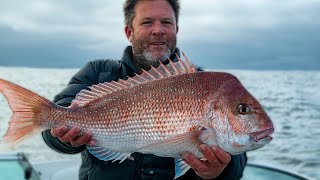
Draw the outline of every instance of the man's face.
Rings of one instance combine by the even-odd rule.
[[[129,40],[132,44],[133,52],[134,56],[147,60],[151,63],[166,60],[174,51],[176,47],[176,35],[178,31],[174,12],[171,6],[167,0],[142,0],[137,3],[135,7],[135,16],[132,23],[132,27],[126,26],[126,34]]]

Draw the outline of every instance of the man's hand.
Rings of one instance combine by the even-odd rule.
[[[70,129],[66,126],[59,126],[61,127],[51,129],[51,135],[54,137],[58,137],[58,139],[62,142],[66,142],[71,144],[72,146],[77,147],[84,145],[94,146],[96,141],[92,140],[92,133],[89,132],[83,133],[82,134],[79,127],[74,127]]]
[[[217,147],[209,147],[205,144],[201,144],[199,147],[201,151],[204,155],[206,160],[200,160],[192,154],[187,152],[183,154],[184,161],[193,169],[198,176],[204,179],[211,179],[215,178],[221,174],[231,159],[231,155],[228,153]]]

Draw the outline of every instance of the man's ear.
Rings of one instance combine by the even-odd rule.
[[[176,35],[178,33],[179,27],[177,24],[176,29]]]
[[[125,27],[125,33],[127,38],[131,43],[132,41],[132,30],[127,24]]]

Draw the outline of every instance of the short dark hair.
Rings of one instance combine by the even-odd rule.
[[[139,0],[126,0],[124,3],[124,8],[123,8],[125,19],[125,24],[129,26],[130,27],[132,27],[132,23],[134,16],[135,18],[135,13],[134,9],[136,5]],[[179,0],[167,0],[171,6],[173,10],[175,15],[176,21],[178,24],[178,20],[180,8],[180,4]]]

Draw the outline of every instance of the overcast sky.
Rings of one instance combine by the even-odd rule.
[[[178,46],[194,63],[205,68],[222,69],[305,69],[320,70],[320,19],[320,0],[203,0],[181,0],[181,9],[178,38]],[[129,44],[124,33],[124,28],[122,7],[123,1],[119,0],[70,1],[56,0],[1,0],[0,5],[0,66],[65,67],[81,67],[89,60],[106,58],[121,59],[123,49]]]

